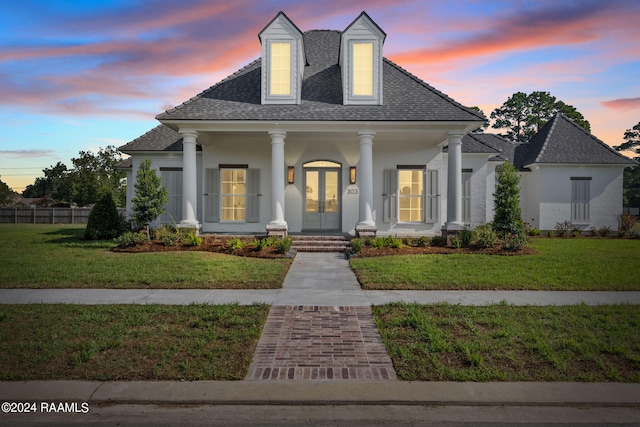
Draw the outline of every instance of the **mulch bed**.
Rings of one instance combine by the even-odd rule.
[[[131,246],[122,247],[118,246],[111,250],[115,252],[134,253],[159,252],[186,251],[197,251],[212,252],[245,257],[272,258],[287,258],[286,254],[279,253],[277,247],[273,246],[267,247],[260,251],[256,250],[255,246],[251,243],[253,239],[241,239],[243,243],[243,249],[232,250],[227,243],[231,238],[215,236],[202,236],[203,240],[202,244],[198,246],[187,245],[180,243],[176,245],[170,246],[165,245],[158,241],[149,241],[144,243]]]
[[[179,243],[173,246],[167,246],[158,241],[149,241],[139,245],[113,248],[113,252],[135,253],[185,251],[201,251],[248,257],[269,258],[286,258],[287,254],[279,253],[275,246],[271,246],[258,251],[252,243],[253,238],[242,238],[243,249],[232,250],[227,243],[230,237],[210,236],[203,236],[203,243],[198,246],[192,246]],[[433,246],[420,247],[406,245],[400,248],[385,247],[380,249],[370,246],[366,246],[357,254],[350,256],[365,257],[373,257],[397,255],[449,254],[476,254],[510,256],[528,255],[538,253],[534,249],[527,247],[520,251],[506,251],[500,242],[492,248],[480,248],[476,247],[460,248]]]
[[[492,248],[482,248],[476,247],[460,248],[433,246],[420,247],[406,246],[399,248],[394,248],[386,247],[378,249],[370,246],[366,246],[355,256],[360,257],[371,257],[397,255],[413,255],[436,254],[479,254],[490,255],[513,256],[530,255],[538,252],[529,246],[519,251],[508,251],[503,249],[503,245],[499,243]]]

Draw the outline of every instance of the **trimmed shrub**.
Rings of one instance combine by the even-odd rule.
[[[290,237],[285,237],[279,240],[277,247],[280,254],[285,254],[289,252],[291,248],[293,241],[294,240]]]
[[[364,246],[364,242],[362,239],[358,238],[353,238],[355,239],[351,239],[350,243],[351,247],[351,251],[354,253],[358,253],[362,250]]]
[[[446,240],[443,236],[437,235],[432,238],[431,239],[430,244],[431,242],[431,246],[436,246],[438,247],[445,246],[446,242]]]
[[[458,237],[459,237],[461,247],[465,247],[465,248],[470,246],[473,240],[473,231],[467,228],[466,228],[462,230],[461,230]]]
[[[179,232],[173,227],[168,225],[164,225],[154,230],[155,239],[161,243],[165,246],[177,246],[181,240]]]
[[[417,245],[420,247],[426,247],[430,245],[432,240],[427,236],[422,236],[418,238]]]
[[[516,234],[509,236],[505,239],[504,246],[504,250],[512,252],[520,251],[526,247],[529,242],[529,240],[527,236],[520,234],[520,235]]]
[[[524,224],[521,216],[519,183],[520,179],[518,172],[512,164],[506,162],[496,169],[497,173],[496,179],[497,183],[494,195],[494,213],[493,230],[501,237],[505,237],[514,234],[520,235],[524,233]]]
[[[118,237],[122,231],[122,220],[120,215],[117,210],[116,206],[111,193],[107,191],[98,201],[90,213],[84,235],[85,240],[93,240],[112,239]]]
[[[146,233],[136,232],[129,232],[124,233],[118,237],[114,239],[118,246],[122,247],[126,247],[133,246],[147,242],[149,240]]]
[[[493,229],[492,224],[483,224],[476,227],[473,233],[474,237],[473,239],[476,245],[482,248],[490,248],[494,246],[498,239],[497,233]]]
[[[384,245],[385,247],[394,248],[401,248],[403,243],[402,244],[402,239],[398,238],[395,238],[391,236],[388,236],[384,238]]]

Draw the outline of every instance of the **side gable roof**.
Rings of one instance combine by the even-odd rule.
[[[132,152],[141,151],[182,151],[183,147],[183,140],[179,133],[167,126],[161,124],[143,135],[120,147],[119,150],[128,154]],[[201,152],[201,147],[197,144],[196,149]]]
[[[620,154],[578,125],[562,113],[557,113],[553,118],[549,120],[529,142],[518,145],[515,154],[515,166],[521,169],[533,164],[552,164],[556,163],[571,164],[609,164],[632,165],[634,161]]]
[[[384,105],[343,105],[339,59],[339,51],[341,32],[330,30],[313,30],[304,33],[304,43],[308,65],[305,67],[300,105],[261,105],[261,59],[254,61],[232,75],[182,104],[157,116],[159,121],[186,120],[244,120],[337,121],[486,121],[485,116],[458,103],[387,59],[383,63]]]

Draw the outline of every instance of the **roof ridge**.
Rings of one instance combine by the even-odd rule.
[[[383,61],[387,62],[390,65],[414,80],[435,94],[439,96],[443,99],[456,106],[474,115],[480,119],[486,122],[486,117],[481,117],[478,112],[467,107],[461,104],[450,97],[444,93],[436,89],[432,86],[423,80],[397,64],[389,59],[383,56]]]
[[[540,162],[543,155],[546,149],[552,135],[555,129],[559,116],[557,113],[552,119],[552,123],[543,143],[543,144],[539,152],[534,161],[535,162]]]

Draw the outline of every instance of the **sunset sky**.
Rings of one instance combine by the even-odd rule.
[[[47,168],[61,161],[71,167],[71,159],[81,150],[97,150],[108,145],[120,146],[156,126],[155,115],[194,96],[260,56],[258,33],[281,9],[303,31],[314,29],[343,29],[365,10],[387,34],[383,55],[466,106],[480,105],[487,116],[515,92],[546,91],[578,109],[590,122],[593,134],[610,145],[621,144],[624,132],[640,121],[640,0],[550,0],[526,1],[450,0],[444,1],[324,0],[320,1],[216,0],[6,0],[0,6],[0,179],[19,193]]]

